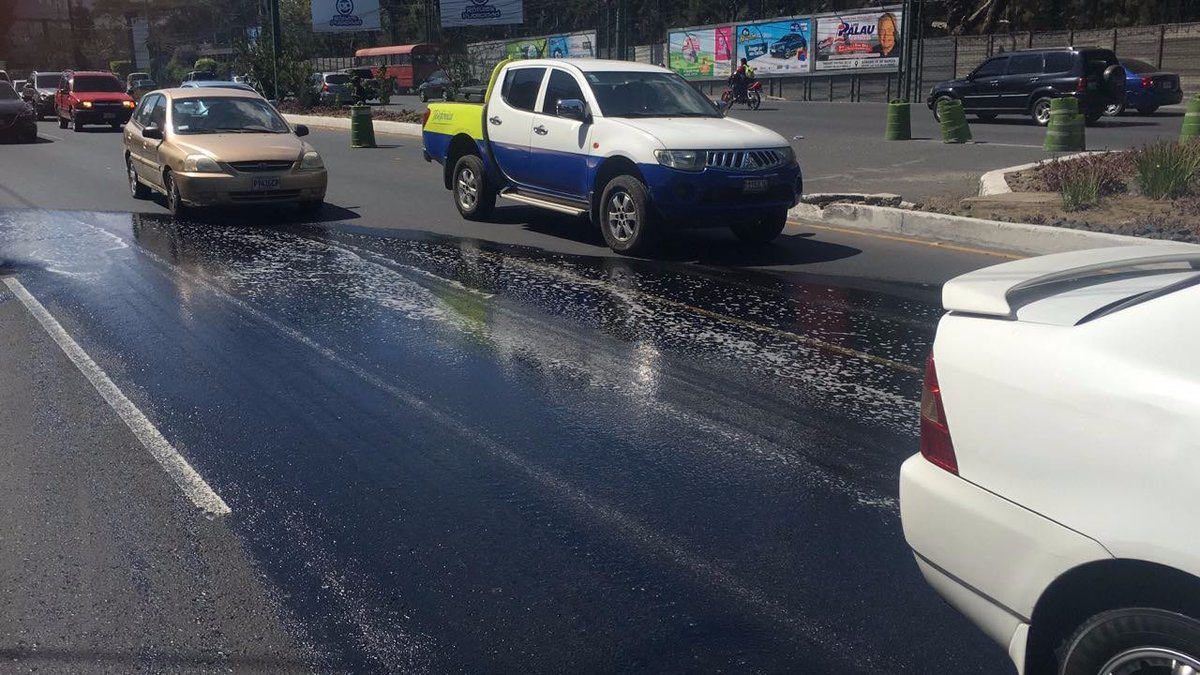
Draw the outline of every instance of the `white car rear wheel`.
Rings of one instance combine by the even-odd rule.
[[[1129,608],[1100,613],[1088,619],[1067,643],[1060,656],[1059,675],[1193,675],[1200,672],[1200,622],[1186,615],[1153,608]]]

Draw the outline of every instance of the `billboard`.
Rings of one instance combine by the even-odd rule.
[[[817,42],[815,60],[816,71],[898,69],[901,55],[901,25],[902,13],[898,11],[888,11],[829,17],[822,17],[817,20]]]
[[[690,79],[728,78],[731,74],[730,63],[733,58],[733,26],[719,26],[718,27],[675,31],[669,32],[669,67],[681,76]]]
[[[339,32],[372,31],[380,30],[380,9],[378,0],[311,0],[311,10],[314,32]]]
[[[450,27],[519,24],[523,24],[523,0],[438,0],[442,27]]]
[[[797,19],[788,19],[741,24],[736,27],[736,53],[733,60],[746,59],[758,77],[798,74],[810,72],[812,60],[812,22],[809,18]]]
[[[548,58],[595,58],[596,32],[560,35],[512,40],[505,43],[505,57],[517,59]]]

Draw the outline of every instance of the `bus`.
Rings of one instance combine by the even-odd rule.
[[[409,93],[435,72],[441,69],[439,63],[440,49],[434,44],[413,44],[359,49],[355,53],[355,62],[357,66],[370,67],[376,78],[378,78],[380,67],[387,65],[387,77],[394,80],[397,93]]]

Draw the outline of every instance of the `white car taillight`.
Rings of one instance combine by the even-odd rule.
[[[958,474],[957,460],[948,427],[939,384],[933,357],[931,353],[927,361],[920,410],[920,453],[930,462],[956,475]]]

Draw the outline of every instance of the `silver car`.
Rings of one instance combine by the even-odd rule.
[[[333,72],[314,74],[314,84],[319,93],[319,97],[321,105],[349,104],[353,103],[353,95],[352,76],[345,73]]]

